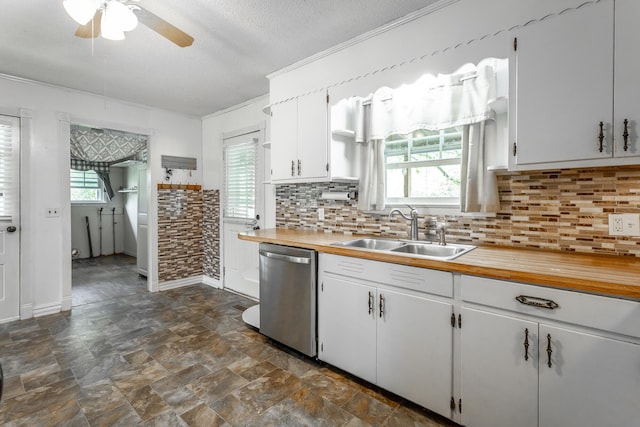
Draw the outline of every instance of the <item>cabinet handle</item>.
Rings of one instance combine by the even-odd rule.
[[[295,176],[295,163],[293,159],[291,162],[291,175],[292,177]]]
[[[529,332],[527,327],[525,330],[525,331],[524,350],[525,348],[524,357],[525,361],[528,361],[529,356],[528,358],[529,339]]]
[[[384,298],[382,294],[380,294],[379,299],[379,317],[382,318],[384,313]]]
[[[624,143],[623,148],[624,151],[628,151],[628,139],[629,135],[628,130],[628,119],[624,119],[623,124],[624,124],[624,128],[623,135],[622,133]]]
[[[548,367],[551,368],[552,366],[551,357],[552,353],[551,342],[551,336],[549,333],[547,336],[547,340],[548,342],[546,351],[548,356]]]
[[[599,132],[598,138],[599,142],[599,152],[603,152],[604,131],[603,127],[604,127],[602,120],[599,124],[600,131]]]
[[[368,293],[368,314],[370,315],[373,313],[374,309],[374,297],[372,292],[370,290]]]
[[[559,307],[557,303],[551,300],[530,296],[522,295],[518,295],[515,299],[522,304],[527,305],[548,309],[552,310]]]
[[[298,160],[297,163],[298,176],[301,176],[301,160]]]

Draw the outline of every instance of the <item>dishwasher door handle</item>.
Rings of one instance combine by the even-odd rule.
[[[281,254],[270,252],[260,250],[260,255],[270,258],[289,262],[299,264],[311,264],[311,258],[302,257],[298,257]]]

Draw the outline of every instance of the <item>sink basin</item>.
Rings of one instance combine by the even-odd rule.
[[[335,243],[332,245],[337,246],[359,249],[370,250],[417,257],[440,260],[452,260],[466,253],[475,248],[475,246],[458,244],[449,244],[442,246],[435,243],[427,242],[408,241],[379,238],[361,238],[348,241]]]
[[[405,253],[415,255],[419,255],[431,258],[446,259],[453,259],[469,251],[475,247],[468,245],[449,244],[442,246],[435,244],[409,243],[407,244],[390,250],[393,252]]]
[[[388,239],[368,238],[359,239],[343,242],[333,244],[336,246],[343,246],[348,247],[368,249],[377,250],[389,250],[400,247],[407,243],[397,240]]]

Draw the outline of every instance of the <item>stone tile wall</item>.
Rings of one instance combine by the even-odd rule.
[[[628,167],[577,169],[508,173],[498,176],[501,211],[492,217],[447,216],[447,237],[450,241],[550,249],[555,250],[635,256],[640,256],[640,237],[608,236],[608,213],[640,213],[640,166]],[[329,201],[320,199],[321,191],[356,191],[357,184],[330,183],[325,184],[278,185],[276,189],[276,226],[280,228],[320,230],[406,237],[409,222],[397,216],[392,219],[382,216],[370,215],[358,210],[356,201]],[[317,207],[325,208],[325,220],[318,221]],[[424,217],[420,222],[420,231],[424,233]]]
[[[159,281],[163,282],[196,276],[203,274],[203,197],[201,189],[179,189],[173,187],[169,188],[158,189],[158,257]]]
[[[204,274],[209,277],[220,280],[220,190],[203,190],[203,227],[204,249]]]

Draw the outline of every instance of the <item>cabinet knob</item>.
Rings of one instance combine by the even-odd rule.
[[[628,151],[628,139],[629,135],[628,130],[628,119],[624,119],[623,123],[624,127],[623,134],[622,133],[624,143],[623,145],[623,149],[624,151]]]
[[[291,175],[292,177],[295,176],[295,164],[294,160],[291,160]]]

